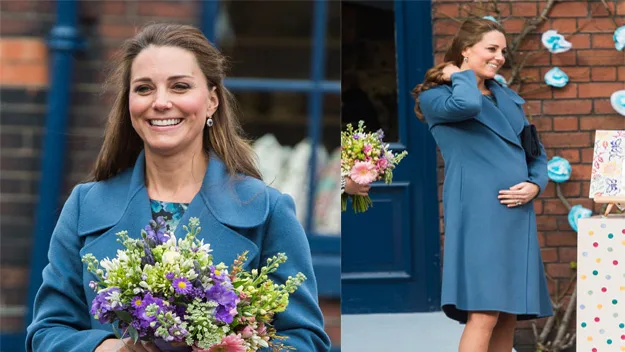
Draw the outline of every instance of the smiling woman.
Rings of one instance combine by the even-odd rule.
[[[224,86],[226,60],[198,29],[187,25],[155,24],[146,27],[134,37],[125,42],[108,84],[117,89],[116,99],[109,115],[104,141],[93,172],[93,182],[77,185],[64,206],[51,240],[48,265],[43,272],[43,282],[35,300],[33,321],[27,332],[27,351],[159,351],[155,344],[116,339],[111,327],[103,325],[95,318],[92,304],[95,294],[90,284],[95,278],[80,260],[85,253],[94,253],[100,258],[114,258],[119,248],[115,234],[125,230],[134,235],[150,221],[178,237],[184,234],[177,224],[187,224],[191,218],[198,218],[204,229],[197,237],[210,243],[214,263],[232,263],[239,254],[247,253],[246,270],[257,270],[277,253],[285,253],[289,260],[268,276],[277,284],[282,284],[300,271],[307,279],[299,289],[290,295],[287,309],[274,317],[272,328],[257,324],[254,336],[261,337],[270,328],[287,338],[283,343],[300,351],[328,351],[331,343],[323,328],[323,319],[317,298],[317,289],[307,237],[295,215],[293,199],[264,184],[256,164],[256,156],[244,138],[234,108],[234,98]],[[222,338],[240,341],[242,332],[235,329]],[[148,299],[153,296],[136,287],[136,300]],[[173,350],[191,351],[191,346],[168,346]],[[174,282],[178,290],[188,287],[182,282]]]

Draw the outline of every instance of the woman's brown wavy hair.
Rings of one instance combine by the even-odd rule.
[[[499,23],[486,19],[469,19],[463,22],[463,23],[453,39],[450,46],[445,54],[443,62],[429,69],[426,73],[423,83],[417,85],[411,92],[412,95],[415,100],[415,105],[414,109],[415,113],[420,120],[423,120],[423,115],[419,106],[419,95],[424,91],[445,83],[442,72],[443,68],[449,64],[453,64],[460,68],[463,62],[462,50],[472,46],[481,41],[483,36],[487,33],[493,31],[498,31],[505,35],[504,29]]]
[[[219,105],[213,116],[215,122],[213,126],[203,130],[203,146],[205,153],[214,152],[225,164],[231,176],[240,173],[262,180],[257,164],[256,155],[245,138],[236,114],[236,103],[232,94],[224,87],[223,82],[227,68],[227,59],[207,39],[198,28],[187,25],[158,23],[146,26],[132,38],[125,41],[112,67],[111,73],[106,80],[105,86],[117,90],[112,108],[109,114],[104,135],[104,141],[89,179],[96,181],[106,180],[133,166],[144,146],[143,142],[132,126],[129,111],[129,98],[131,65],[138,54],[149,46],[165,46],[182,48],[194,54],[210,88],[214,87],[219,101]]]

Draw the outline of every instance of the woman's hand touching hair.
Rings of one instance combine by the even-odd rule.
[[[450,81],[451,80],[450,75],[461,70],[452,62],[443,62],[433,67],[426,72],[423,83],[417,85],[411,92],[411,94],[415,100],[415,104],[414,111],[419,120],[424,121],[423,115],[419,106],[419,96],[422,92]]]

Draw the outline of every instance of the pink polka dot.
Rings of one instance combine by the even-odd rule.
[[[625,340],[625,335],[621,335],[621,339],[624,340]]]
[[[599,317],[595,317],[594,321],[597,322],[601,321],[600,320],[600,318]]]
[[[592,352],[597,352],[597,350],[598,349],[594,348],[593,347]]]
[[[606,292],[607,290],[608,289],[604,287],[600,290],[603,292]]]
[[[594,247],[598,247],[599,243],[598,245],[598,242],[594,242],[593,245]]]
[[[613,263],[613,265],[618,265],[618,261],[616,260],[614,260]]]

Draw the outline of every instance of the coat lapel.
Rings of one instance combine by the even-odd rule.
[[[241,175],[231,176],[222,161],[213,152],[200,190],[190,203],[175,231],[175,236],[179,238],[187,235],[182,225],[187,225],[191,217],[199,218],[202,230],[199,237],[212,246],[215,261],[231,264],[235,257],[245,251],[249,251],[248,257],[251,261],[259,252],[258,245],[242,234],[243,230],[259,226],[266,220],[269,210],[269,199],[266,186],[262,181]],[[142,229],[147,225],[152,217],[149,199],[145,185],[145,157],[142,151],[132,170],[128,170],[109,180],[94,183],[81,202],[81,211],[78,223],[78,235],[85,238],[90,237],[80,254],[92,253],[99,259],[115,256],[116,250],[123,248],[117,241],[115,234],[121,231],[128,231],[129,237],[138,238]]]
[[[482,109],[481,113],[477,115],[476,119],[485,125],[502,138],[515,145],[521,147],[519,136],[523,127],[523,123],[521,109],[515,105],[524,103],[523,99],[517,96],[518,99],[513,100],[510,95],[503,90],[497,83],[487,80],[486,84],[496,99],[498,106],[496,106],[483,96]]]

